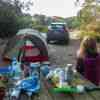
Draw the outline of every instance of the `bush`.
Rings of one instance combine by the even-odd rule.
[[[91,23],[86,26],[86,30],[89,31],[93,31],[97,33],[99,32],[100,34],[100,22],[93,22]]]
[[[46,26],[40,25],[36,25],[38,26],[34,26],[34,30],[35,29],[41,32],[47,33],[48,29],[48,27]]]
[[[1,13],[0,18],[0,37],[3,38],[7,37],[11,37],[16,34],[17,30],[16,20],[17,20],[16,16],[14,12],[9,10],[9,9],[2,8],[1,10],[0,8],[0,15]]]
[[[80,35],[80,39],[82,39],[86,36],[87,36],[95,37],[99,43],[100,41],[100,33],[98,32],[92,32],[94,31],[87,32],[89,31],[85,32],[87,31],[82,31],[81,33],[80,31],[79,37]]]

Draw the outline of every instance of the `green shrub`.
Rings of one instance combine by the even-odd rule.
[[[80,37],[80,39],[82,39],[86,36],[88,36],[95,37],[99,43],[100,41],[100,33],[98,33],[91,31],[92,32],[81,31],[79,35]]]
[[[38,26],[34,26],[34,29],[38,30],[38,31],[46,33],[48,30],[47,26],[37,25]]]

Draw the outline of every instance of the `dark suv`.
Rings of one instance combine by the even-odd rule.
[[[49,43],[51,41],[62,43],[68,43],[69,41],[69,33],[65,23],[60,23],[56,22],[54,23],[50,23],[52,24],[48,27],[47,38],[47,42]]]

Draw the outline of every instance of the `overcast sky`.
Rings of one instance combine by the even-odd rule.
[[[31,9],[31,11],[30,11],[32,15],[37,14],[43,14],[49,16],[57,16],[66,17],[75,16],[76,15],[78,10],[79,10],[79,7],[76,7],[74,3],[76,3],[74,1],[76,0],[32,0],[34,1],[34,5]]]

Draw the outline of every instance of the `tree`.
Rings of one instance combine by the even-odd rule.
[[[20,17],[17,17],[17,23],[18,29],[27,28],[32,28],[33,26],[34,21],[32,20],[32,16],[31,16],[28,14],[25,15]]]
[[[37,14],[36,14],[32,17],[34,17],[38,24],[43,25],[47,25],[46,20],[47,17],[44,15],[39,14],[41,15]]]
[[[66,22],[69,29],[75,29],[79,28],[80,24],[80,20],[78,20],[77,16],[75,17],[70,17],[65,19]]]
[[[29,0],[0,0],[0,6],[4,7],[8,6],[6,7],[12,8],[12,10],[14,10],[16,14],[20,15],[20,14],[24,13],[21,11],[25,10],[24,11],[30,10],[30,6],[33,6],[33,2]]]
[[[30,15],[27,16],[27,15],[23,13],[22,9],[27,8],[29,8],[27,7],[29,6],[25,7],[25,3],[23,4],[18,0],[0,0],[0,36],[1,38],[10,37],[14,35],[15,35],[18,30],[18,29],[28,27],[32,27],[30,26],[31,24],[32,19]],[[30,17],[29,19],[27,18]]]
[[[3,37],[13,36],[17,31],[16,22],[17,18],[14,12],[9,10],[10,9],[3,8],[1,9],[0,7],[0,37],[5,38]]]
[[[83,3],[82,8],[79,12],[78,15],[78,19],[79,19],[81,23],[80,28],[82,32],[81,35],[83,37],[86,35],[91,35],[97,38],[98,39],[100,39],[100,16],[99,18],[100,14],[100,6],[98,5],[98,1],[96,0],[85,0],[84,5]]]
[[[83,6],[81,10],[79,11],[78,16],[79,19],[81,23],[81,27],[82,29],[86,29],[86,27],[89,23],[90,24],[96,23],[97,17],[98,13],[99,15],[100,10],[100,6],[99,6],[96,4],[94,3],[98,3],[94,0],[85,0],[85,1],[82,6]],[[96,5],[93,5],[94,4]]]

